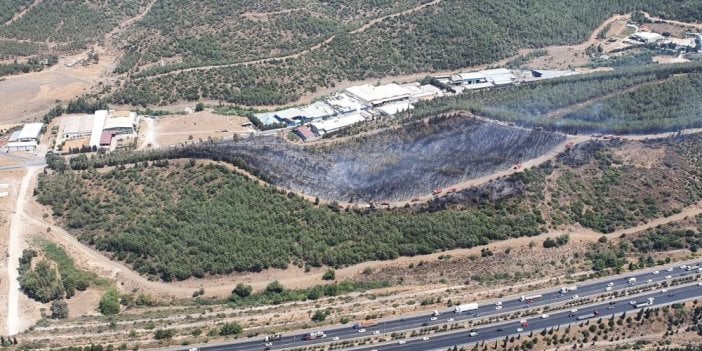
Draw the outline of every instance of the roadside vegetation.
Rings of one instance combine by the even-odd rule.
[[[44,303],[55,301],[60,301],[65,298],[69,299],[75,295],[76,291],[84,291],[92,285],[105,285],[106,281],[98,278],[96,274],[76,268],[73,260],[62,248],[51,242],[43,242],[39,251],[32,249],[25,249],[20,259],[19,278],[21,289],[31,298]],[[56,307],[60,311],[61,307]]]

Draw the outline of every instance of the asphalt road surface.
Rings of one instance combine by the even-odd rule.
[[[348,339],[371,336],[375,333],[380,334],[416,329],[428,326],[457,323],[468,320],[530,308],[540,307],[573,299],[598,296],[605,293],[607,288],[611,288],[610,292],[620,291],[630,288],[629,278],[637,278],[633,287],[658,283],[683,276],[699,274],[697,270],[689,270],[672,265],[660,268],[657,274],[650,271],[617,276],[611,279],[577,284],[577,290],[563,294],[559,291],[561,287],[557,286],[545,293],[537,293],[543,296],[529,303],[514,297],[500,301],[502,308],[497,311],[495,303],[480,305],[478,310],[465,313],[454,313],[452,309],[440,310],[441,314],[434,321],[429,314],[411,316],[404,318],[380,321],[377,326],[369,327],[362,333],[352,328],[352,324],[326,328],[319,328],[326,334],[325,338],[303,341],[304,333],[289,335],[272,342],[271,350],[279,350],[316,344]],[[403,344],[369,347],[361,350],[429,350],[464,344],[468,342],[487,340],[516,334],[517,320],[500,332],[496,331],[494,326],[478,330],[479,335],[468,340],[467,331],[450,334],[441,334],[427,341],[419,340],[408,340]],[[262,336],[225,345],[200,347],[200,351],[215,351],[264,350],[266,346]],[[539,319],[530,320],[529,326],[524,328],[526,332],[552,326],[564,324],[575,321],[574,317],[567,317],[570,311],[562,312],[554,311],[549,318],[543,320]],[[644,294],[655,298],[655,304],[672,302],[692,297],[702,296],[702,286],[690,288],[684,288],[671,297],[661,293]],[[610,311],[607,303],[598,307],[605,316],[633,309],[629,304],[620,302]],[[670,292],[677,290],[671,288]],[[529,296],[537,294],[524,294]],[[702,266],[702,262],[696,264]]]

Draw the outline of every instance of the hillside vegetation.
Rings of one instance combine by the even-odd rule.
[[[185,148],[146,154],[107,154],[91,159],[79,157],[66,164],[54,158],[49,162],[58,172],[40,176],[37,189],[38,201],[52,208],[59,221],[81,240],[131,265],[139,272],[168,280],[238,271],[258,271],[271,267],[318,265],[342,266],[369,260],[381,260],[433,252],[437,250],[468,247],[513,237],[537,235],[547,228],[578,224],[606,233],[672,214],[702,199],[702,169],[698,161],[702,147],[701,136],[694,136],[654,142],[592,142],[569,150],[555,162],[479,186],[436,198],[426,204],[389,210],[341,208],[334,204],[317,206],[290,193],[282,192],[216,165],[196,166],[196,161],[142,161],[149,158],[202,156],[202,149]],[[241,158],[220,152],[208,154],[215,159],[225,159],[251,171],[257,171]],[[261,159],[278,152],[270,146],[259,153]],[[94,170],[107,164],[130,164],[103,171]],[[65,168],[85,169],[76,173]],[[317,181],[321,188],[325,186],[323,179]]]
[[[528,126],[535,126],[560,130],[571,133],[586,132],[627,133],[652,133],[698,127],[702,126],[702,116],[698,112],[702,106],[699,97],[702,92],[700,81],[702,74],[702,63],[662,65],[623,68],[610,72],[600,72],[573,76],[492,90],[470,91],[459,95],[418,104],[417,108],[403,119],[417,119],[449,111],[467,110],[479,115]]]
[[[274,61],[181,72],[151,77],[183,68],[213,63],[221,64],[242,62],[270,51],[269,57],[281,56],[289,42],[285,40],[273,45],[257,44],[250,48],[248,43],[239,46],[243,53],[233,59],[219,38],[230,29],[226,24],[198,38],[199,43],[175,48],[171,45],[157,53],[132,45],[125,51],[134,52],[128,66],[135,66],[140,54],[148,56],[147,62],[164,58],[166,66],[144,70],[118,88],[113,97],[114,102],[141,105],[167,104],[182,100],[212,99],[247,105],[266,105],[287,103],[297,99],[303,94],[316,91],[320,87],[333,87],[337,82],[458,68],[490,63],[514,54],[520,48],[535,48],[557,44],[573,44],[585,40],[598,25],[611,15],[643,8],[653,13],[662,13],[670,8],[684,5],[649,0],[581,1],[568,0],[555,3],[550,1],[495,1],[470,2],[455,0],[444,0],[436,4],[411,13],[385,19],[361,31],[351,32],[332,22],[311,24],[304,28],[293,28],[292,33],[306,33],[312,39],[333,33],[337,33],[327,44],[296,57]],[[262,38],[275,38],[277,34],[262,32],[280,28],[276,23],[261,30],[257,24],[251,23],[254,27],[242,33],[260,33]],[[163,27],[170,28],[169,21],[154,18],[149,20],[153,30]],[[207,25],[215,12],[211,11],[203,21]],[[292,11],[275,16],[294,16]],[[691,7],[697,7],[696,2],[688,1]],[[246,20],[236,25],[248,25]]]
[[[339,266],[370,260],[395,258],[401,255],[413,255],[458,247],[469,247],[505,238],[538,234],[542,229],[540,217],[515,197],[481,205],[471,205],[467,210],[417,213],[413,211],[346,211],[339,213],[335,207],[317,207],[295,196],[288,196],[218,166],[195,167],[191,166],[144,167],[141,163],[136,168],[115,169],[105,173],[92,172],[56,174],[39,178],[38,201],[52,207],[55,215],[62,217],[63,222],[81,241],[113,254],[116,259],[125,261],[141,273],[158,276],[165,280],[180,279],[208,274],[223,274],[235,271],[258,271],[271,267],[285,268],[290,264],[330,265]],[[521,176],[514,180],[524,188],[532,185],[528,177]]]

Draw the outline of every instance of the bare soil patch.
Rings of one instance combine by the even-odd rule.
[[[250,122],[246,117],[232,116],[224,116],[216,114],[210,111],[203,111],[186,115],[179,115],[160,117],[154,121],[154,128],[145,130],[146,133],[154,133],[154,139],[158,145],[168,146],[191,142],[205,141],[209,139],[216,140],[231,140],[234,135],[238,135],[247,134],[253,131],[250,127],[241,126]],[[151,139],[142,133],[140,138],[147,139]]]

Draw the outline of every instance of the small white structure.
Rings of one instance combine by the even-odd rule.
[[[377,106],[385,103],[399,101],[409,99],[411,95],[409,90],[395,83],[385,85],[375,86],[368,84],[350,87],[344,90],[349,94],[372,105]]]
[[[648,44],[651,43],[655,43],[660,40],[664,38],[663,36],[657,33],[649,32],[636,32],[630,36],[630,40],[631,39]]]
[[[310,123],[310,126],[313,132],[321,136],[325,134],[334,132],[340,129],[354,124],[365,120],[361,113],[353,113],[348,115],[336,117],[329,119]]]

